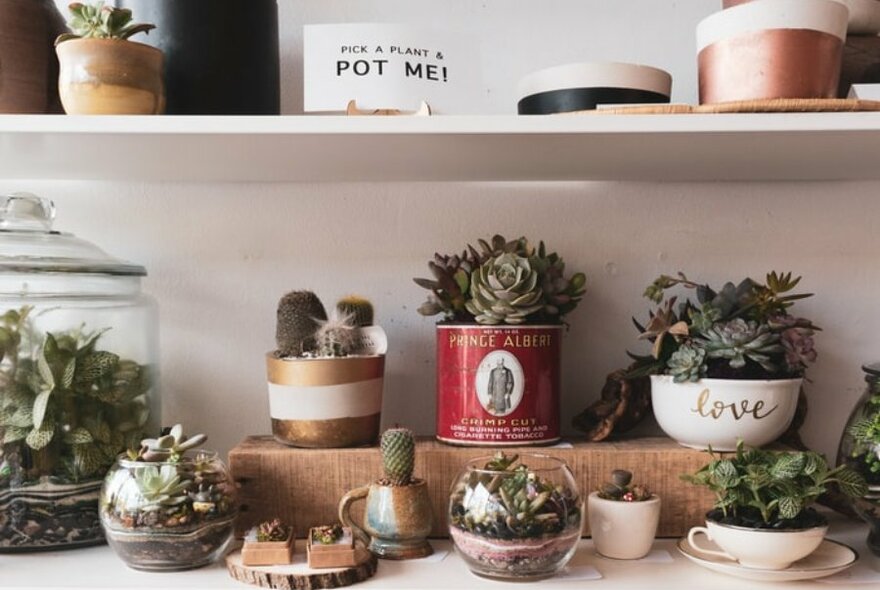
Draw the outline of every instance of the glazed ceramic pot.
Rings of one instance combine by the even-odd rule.
[[[339,505],[339,519],[349,527],[368,545],[368,549],[380,558],[398,560],[420,558],[430,555],[433,551],[426,538],[432,529],[432,509],[426,481],[417,479],[410,484],[403,486],[394,486],[375,483],[352,490],[343,497]],[[362,527],[355,523],[351,515],[351,505],[360,500],[366,500],[364,518]]]
[[[835,0],[760,0],[747,3],[712,14],[699,23],[697,30],[699,94],[701,104],[746,100],[786,98],[832,98],[836,96],[848,19],[848,8]]]
[[[674,383],[673,377],[666,375],[651,376],[651,396],[654,413],[658,423],[664,432],[683,446],[704,450],[710,446],[714,451],[734,451],[740,438],[746,446],[758,448],[774,441],[785,432],[793,420],[803,379],[755,380],[703,379],[695,382]]]
[[[605,499],[599,496],[598,492],[592,492],[588,499],[588,514],[591,536],[598,553],[609,558],[626,560],[639,559],[650,553],[659,523],[661,506],[660,498],[655,495],[645,501],[629,502]]]
[[[116,0],[116,5],[131,9],[139,21],[153,23],[157,27],[142,41],[163,51],[167,59],[166,76],[167,114],[213,115],[278,115],[280,110],[278,5],[275,0]]]
[[[270,352],[266,358],[267,363],[269,402],[273,436],[280,442],[291,446],[315,448],[349,447],[372,444],[377,440],[379,433],[384,382],[385,355],[357,356],[334,358],[281,358]]]
[[[610,62],[606,63],[577,63],[557,66],[533,72],[520,81],[518,109],[519,114],[546,114],[596,109],[601,104],[668,103],[670,99],[672,79],[669,73],[657,68],[634,64]]]
[[[135,42],[110,39],[75,39],[61,42],[56,48],[60,63],[59,91],[66,114],[77,115],[118,114],[141,115],[162,114],[165,107],[163,72],[164,57],[161,51],[147,45]]]
[[[737,562],[744,567],[771,570],[784,570],[793,563],[813,553],[822,542],[827,532],[827,526],[817,527],[801,530],[765,530],[718,524],[712,521],[706,521],[706,527],[694,527],[688,532],[687,541],[696,552]],[[719,547],[721,551],[707,549],[700,546],[696,541],[696,536],[704,534]]]
[[[54,39],[65,30],[64,21],[51,0],[0,0],[0,113],[36,113],[61,112],[57,89],[58,63],[53,47]]]

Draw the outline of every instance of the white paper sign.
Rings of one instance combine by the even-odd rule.
[[[359,109],[399,109],[403,111],[416,111],[423,100],[429,104],[433,112],[452,113],[475,112],[474,106],[479,97],[481,59],[474,38],[461,34],[399,24],[330,24],[326,25],[305,25],[304,30],[304,108],[305,112],[328,111],[345,111],[349,100],[355,100]]]

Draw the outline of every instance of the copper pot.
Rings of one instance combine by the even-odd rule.
[[[126,40],[100,39],[73,39],[59,44],[56,48],[60,63],[59,91],[65,111],[69,114],[91,115],[96,114],[124,114],[137,115],[160,114],[165,111],[165,99],[163,73],[164,55],[160,50],[147,45]]]
[[[701,21],[697,28],[699,92],[700,104],[733,101],[784,98],[832,98],[836,95],[841,66],[841,58],[847,28],[848,8],[833,0],[762,0],[747,3],[718,12]]]

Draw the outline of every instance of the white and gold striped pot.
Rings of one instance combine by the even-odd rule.
[[[279,442],[297,447],[324,448],[359,446],[375,443],[379,433],[384,377],[385,355],[332,358],[279,358],[274,352],[267,355],[268,390],[273,435]]]

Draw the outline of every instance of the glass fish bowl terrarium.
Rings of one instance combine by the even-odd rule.
[[[475,459],[467,463],[454,482],[449,502],[449,531],[456,548],[474,574],[491,578],[528,580],[549,577],[560,571],[574,555],[582,532],[583,502],[571,471],[563,460],[540,454],[512,455],[498,453],[494,456]]]
[[[30,194],[0,196],[0,451],[0,551],[23,551],[80,547],[104,542],[97,506],[102,479],[119,453],[141,440],[146,432],[158,430],[159,402],[156,385],[157,347],[157,309],[152,299],[140,292],[145,269],[108,256],[92,243],[53,230],[54,204]]]

